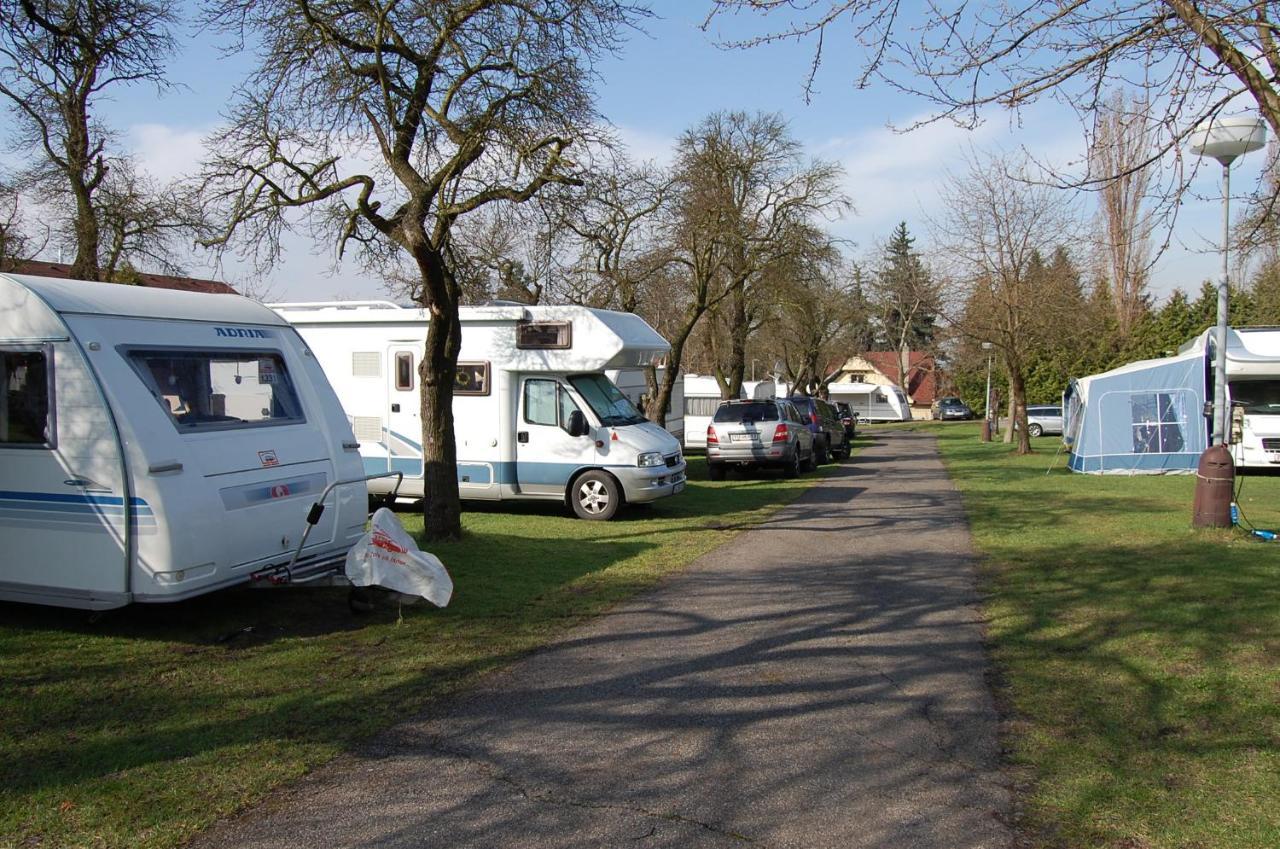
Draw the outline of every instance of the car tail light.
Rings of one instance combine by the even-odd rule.
[[[817,412],[810,412],[810,420],[812,424],[817,425],[819,422],[819,418]]]
[[[784,423],[776,426],[773,438],[773,442],[783,442],[789,440],[789,433],[788,426]]]
[[[718,444],[718,439],[713,425],[709,425],[706,434],[706,440],[707,444]]]

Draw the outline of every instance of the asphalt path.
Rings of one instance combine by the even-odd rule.
[[[582,626],[468,693],[398,727],[199,838],[197,847],[531,847],[857,847],[969,849],[1012,846],[1008,789],[998,763],[997,720],[987,685],[971,546],[958,495],[945,475],[932,436],[900,431],[877,434],[876,441],[771,519],[746,531],[646,594]]]

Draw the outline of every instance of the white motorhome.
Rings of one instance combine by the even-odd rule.
[[[912,421],[912,415],[910,403],[905,394],[897,387],[858,382],[846,383],[832,382],[827,387],[830,401],[842,401],[848,403],[852,412],[862,421],[871,422],[889,422]]]
[[[644,418],[605,375],[607,369],[637,369],[665,357],[670,345],[637,315],[571,306],[497,305],[461,308],[462,339],[453,407],[459,492],[464,500],[562,500],[582,518],[611,519],[622,502],[648,503],[684,490],[686,466],[677,439]],[[423,497],[424,487],[418,368],[430,319],[425,311],[383,302],[275,304],[276,311],[293,324],[316,353],[351,420],[367,472],[403,471],[402,496]]]
[[[1230,445],[1235,464],[1240,467],[1273,468],[1280,463],[1280,327],[1237,327],[1227,329],[1226,370],[1228,382],[1228,402],[1244,416],[1239,435],[1240,441]],[[1205,364],[1206,396],[1211,401],[1215,350],[1215,328],[1203,332],[1179,348],[1179,353],[1197,352],[1203,355]]]
[[[334,487],[294,566],[309,571],[340,560],[364,531],[368,498],[357,446],[337,399],[299,335],[274,313],[247,298],[0,274],[0,549],[0,598],[91,609],[182,599],[247,580],[256,572],[293,562],[311,504]]]
[[[642,368],[606,369],[605,374],[632,403],[643,413],[646,408],[646,402],[649,391],[647,376],[647,369]],[[683,407],[684,405],[683,382],[678,376],[672,387],[672,393],[667,405],[664,427],[679,441],[683,441],[684,431]],[[659,366],[656,370],[656,380],[663,380],[664,368]]]

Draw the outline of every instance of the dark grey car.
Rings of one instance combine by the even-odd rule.
[[[847,458],[851,451],[845,428],[837,408],[831,403],[823,399],[800,395],[794,395],[787,399],[794,405],[814,437],[814,446],[815,460],[817,464],[825,464],[831,459],[838,461]]]
[[[785,399],[766,400],[733,400],[721,402],[707,429],[708,476],[713,480],[723,480],[729,467],[779,467],[787,477],[795,477],[802,471],[814,468],[814,438],[796,408]]]

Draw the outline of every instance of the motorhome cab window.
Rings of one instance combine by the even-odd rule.
[[[559,426],[567,431],[569,415],[579,408],[567,391],[556,380],[529,379],[524,382],[524,418],[527,423],[550,426]]]
[[[1280,414],[1280,381],[1272,380],[1232,380],[1229,385],[1232,403],[1242,405],[1245,414],[1254,414],[1273,415]]]
[[[523,322],[518,324],[516,328],[518,349],[567,349],[571,347],[572,337],[570,322]]]
[[[569,381],[592,409],[603,426],[625,426],[646,421],[629,399],[604,375],[596,374],[570,376]]]
[[[282,357],[274,352],[146,350],[133,350],[127,354],[135,369],[180,430],[224,429],[271,424],[304,422],[302,410]]]
[[[457,366],[454,395],[475,395],[480,396],[489,394],[489,366],[488,362],[472,363],[459,362]]]
[[[0,350],[0,386],[5,390],[0,397],[0,445],[51,446],[53,429],[50,425],[50,402],[49,359],[45,351],[24,351]]]
[[[407,391],[414,389],[414,381],[413,354],[409,352],[401,352],[396,354],[396,390]]]

